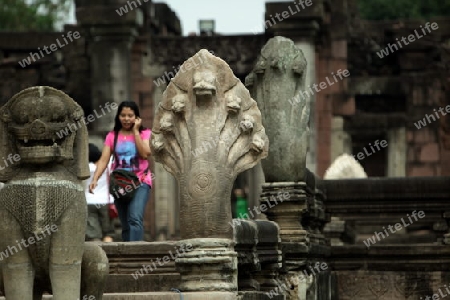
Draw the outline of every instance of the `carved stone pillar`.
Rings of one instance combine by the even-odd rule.
[[[345,131],[344,126],[344,118],[341,116],[335,116],[332,120],[331,128],[332,132],[331,139],[331,161],[334,162],[336,158],[345,153],[350,154],[352,153],[352,145],[351,138],[350,134]]]
[[[125,100],[131,100],[131,49],[134,39],[137,35],[137,28],[142,25],[142,12],[138,9],[132,10],[120,17],[115,10],[122,6],[124,1],[114,0],[108,2],[97,0],[85,1],[87,0],[76,0],[76,15],[78,23],[89,32],[88,41],[90,51],[92,95],[91,93],[92,108],[99,113],[106,103],[119,103]],[[114,124],[115,111],[97,117],[96,121],[91,123],[89,130],[92,140],[103,140],[106,133],[112,129]]]
[[[181,239],[190,241],[194,246],[194,250],[179,257],[175,262],[180,271],[183,289],[191,291],[237,290],[237,258],[233,248],[233,232],[230,199],[232,184],[238,174],[253,166],[268,153],[269,142],[261,122],[261,115],[256,103],[240,81],[236,78],[227,64],[222,60],[203,49],[184,63],[165,91],[154,121],[151,146],[156,162],[162,163],[165,169],[174,175],[179,182],[180,198],[180,231]]]
[[[406,177],[407,152],[406,127],[400,127],[398,128],[393,128],[388,130],[388,160],[387,169],[388,177]]]

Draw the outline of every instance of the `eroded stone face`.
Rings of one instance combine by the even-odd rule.
[[[15,96],[1,109],[0,116],[5,125],[6,129],[10,136],[14,141],[12,147],[16,149],[22,163],[39,164],[55,161],[59,162],[75,158],[73,153],[76,131],[80,128],[85,126],[82,122],[83,113],[80,107],[76,107],[69,101],[65,101],[63,95],[58,95],[58,91],[47,87],[37,87],[32,89],[28,89]]]
[[[308,125],[310,109],[309,99],[301,96],[301,92],[305,90],[306,60],[301,50],[289,39],[278,36],[269,40],[262,50],[253,70],[246,78],[246,86],[250,89],[252,96],[257,102],[262,114],[262,121],[265,125],[266,131],[271,141],[270,154],[262,163],[266,182],[301,181],[305,179],[306,154],[308,147],[309,129]]]
[[[261,122],[261,114],[256,104],[245,87],[234,75],[229,67],[224,61],[205,50],[200,50],[196,55],[186,61],[184,65],[194,65],[195,67],[186,72],[180,72],[172,80],[165,92],[154,122],[151,144],[153,154],[157,162],[162,163],[166,169],[179,180],[181,195],[181,235],[182,239],[203,237],[232,238],[230,194],[233,182],[238,174],[253,166],[261,159],[267,156],[269,143]]]

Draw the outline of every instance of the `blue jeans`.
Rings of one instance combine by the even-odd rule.
[[[122,228],[122,241],[142,241],[144,236],[144,232],[143,219],[146,205],[148,201],[150,193],[151,188],[148,184],[142,183],[137,189],[133,199],[130,203],[124,203],[120,201],[115,200],[115,204],[118,211],[119,218],[121,222]]]

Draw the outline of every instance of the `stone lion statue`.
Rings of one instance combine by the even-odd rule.
[[[88,158],[88,137],[86,127],[82,119],[84,115],[82,109],[74,100],[64,93],[51,87],[38,86],[26,89],[13,96],[0,110],[0,181],[6,183],[0,191],[0,289],[8,300],[34,300],[41,299],[44,292],[52,293],[55,300],[74,300],[92,296],[101,300],[106,277],[109,271],[108,260],[104,252],[98,245],[84,242],[87,210],[83,187],[80,181],[89,177]]]

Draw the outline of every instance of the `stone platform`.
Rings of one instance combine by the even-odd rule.
[[[190,293],[185,293],[181,294],[176,292],[149,292],[145,293],[116,293],[106,294],[103,296],[103,300],[168,300],[235,300],[237,297],[235,293],[221,292]],[[43,300],[50,300],[54,298],[50,295],[43,297]],[[5,297],[0,297],[0,300],[5,300]]]

